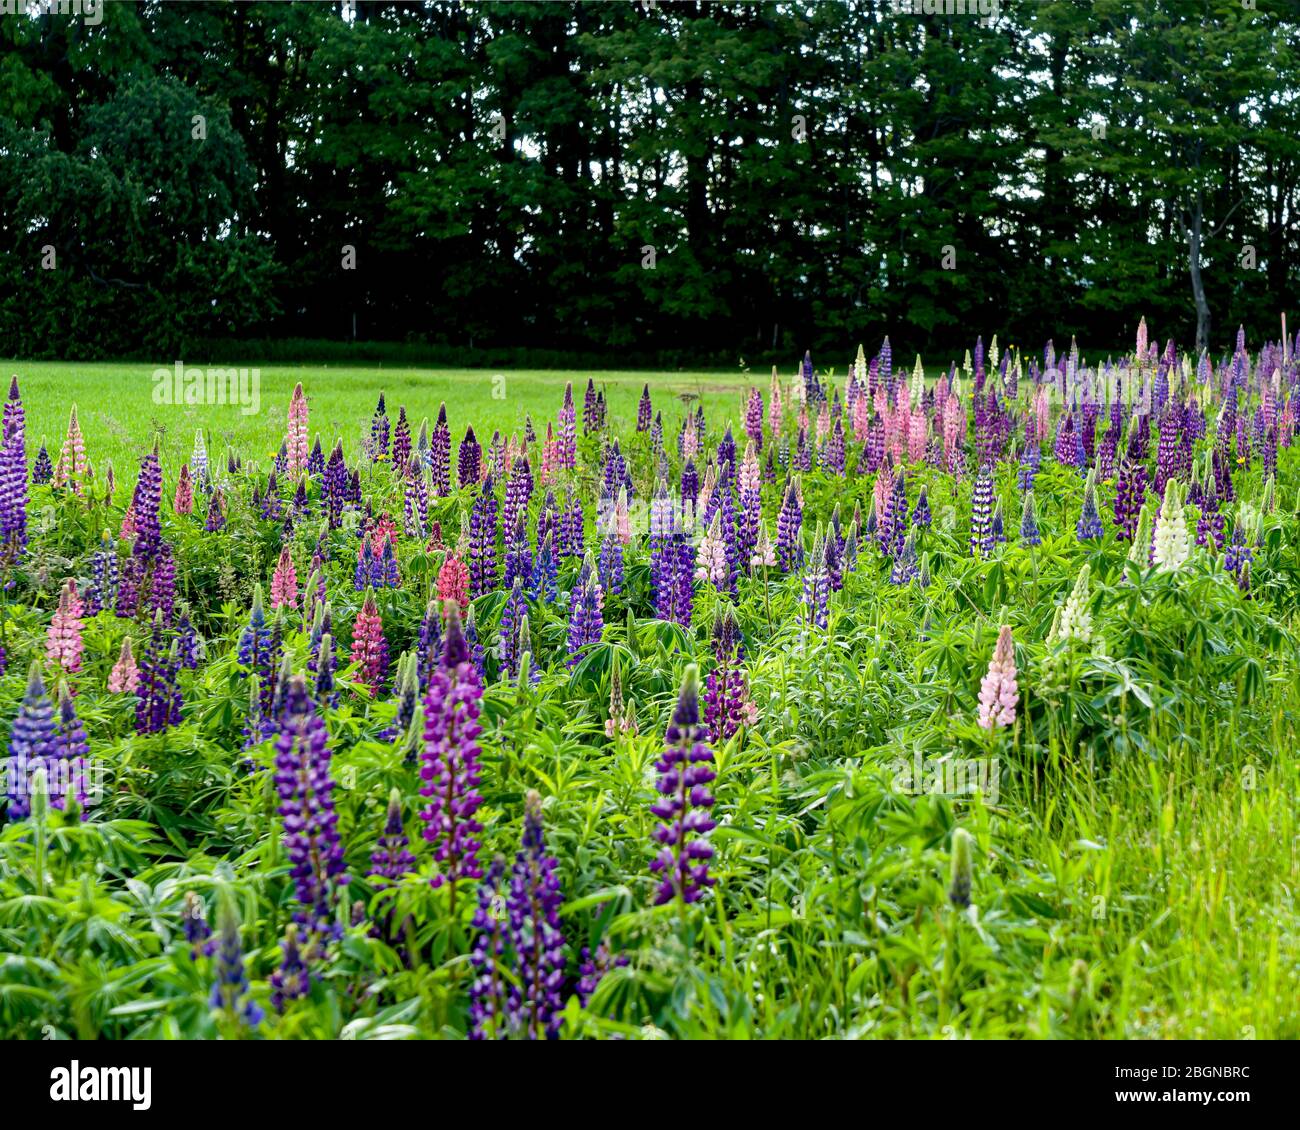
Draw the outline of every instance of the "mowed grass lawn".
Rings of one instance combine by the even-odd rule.
[[[366,367],[258,367],[258,402],[255,413],[230,404],[167,405],[154,403],[155,368],[173,369],[174,363],[67,363],[6,361],[0,373],[18,376],[26,410],[29,460],[34,458],[44,436],[52,460],[57,460],[72,404],[76,404],[89,458],[100,477],[105,459],[111,459],[119,484],[133,484],[138,461],[158,435],[164,472],[172,483],[181,463],[189,458],[196,430],[203,429],[213,458],[232,445],[244,459],[266,466],[285,434],[287,410],[294,385],[301,380],[309,399],[311,432],[319,434],[326,453],[338,436],[352,461],[382,392],[393,424],[404,406],[415,442],[423,417],[432,425],[445,401],[455,449],[470,424],[486,449],[494,430],[522,435],[526,416],[531,415],[539,440],[560,407],[566,382],[572,381],[580,429],[583,397],[589,377],[605,394],[613,435],[632,434],[642,386],[649,383],[656,410],[663,413],[666,439],[672,443],[687,403],[693,409],[702,399],[711,429],[730,421],[740,435],[744,401],[751,386],[761,388],[766,402],[771,373],[669,373],[423,369]]]

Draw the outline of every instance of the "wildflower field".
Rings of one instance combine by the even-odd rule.
[[[1198,357],[1158,343],[1144,322],[1126,352],[973,342],[963,358],[898,359],[889,346],[726,376],[266,369],[258,408],[150,402],[149,366],[10,363],[0,451],[0,729],[5,745],[0,852],[0,1036],[23,1038],[1298,1038],[1297,715],[1300,710],[1300,341],[1236,342]]]

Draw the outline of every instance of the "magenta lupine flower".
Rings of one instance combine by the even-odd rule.
[[[142,735],[161,732],[180,723],[181,695],[177,679],[179,664],[177,648],[165,639],[162,612],[157,612],[139,666],[140,673],[137,694],[136,721],[137,732]]]
[[[1019,698],[1012,632],[1010,626],[1002,625],[997,643],[986,674],[982,680],[979,696],[978,724],[986,730],[1008,726],[1014,723],[1016,718],[1016,708]]]
[[[484,480],[479,494],[472,506],[470,515],[469,544],[470,599],[474,599],[495,589],[497,582],[496,541],[496,526],[498,506],[492,477],[490,473]]]
[[[705,702],[704,721],[714,741],[726,741],[745,725],[752,725],[757,721],[758,710],[751,700],[743,664],[744,658],[743,643],[733,609],[726,607],[716,617],[712,636],[715,664],[706,679],[704,697]]]
[[[61,592],[59,603],[47,633],[46,659],[70,674],[80,670],[83,650],[81,614],[83,606],[74,580],[69,579]]]
[[[704,838],[716,825],[710,814],[715,800],[707,786],[716,778],[713,753],[707,743],[707,731],[700,721],[698,666],[688,665],[673,715],[665,734],[665,749],[657,764],[659,801],[651,807],[651,813],[664,822],[654,830],[654,839],[661,847],[651,865],[651,871],[661,877],[654,902],[659,906],[679,897],[688,904],[698,901],[706,888],[715,884],[707,869],[714,850]]]
[[[297,576],[289,547],[287,545],[282,548],[271,582],[271,602],[272,610],[283,606],[296,611],[298,603]]]
[[[39,664],[34,660],[30,666],[27,687],[10,732],[8,765],[6,771],[7,797],[7,819],[11,822],[24,819],[31,815],[31,776],[40,769],[48,769],[50,762],[57,757],[56,732],[53,707],[40,674]]]
[[[173,500],[173,511],[178,515],[187,515],[193,513],[193,493],[188,464],[183,464],[180,471]]]
[[[777,529],[777,562],[783,572],[793,572],[801,566],[803,558],[802,525],[802,508],[799,501],[795,482],[791,481],[787,486],[778,518]]]
[[[479,720],[482,686],[461,627],[458,605],[448,601],[445,610],[447,623],[443,658],[432,675],[424,704],[425,729],[420,774],[423,784],[419,793],[429,801],[419,815],[425,824],[424,839],[435,845],[434,858],[440,866],[431,883],[436,888],[450,884],[450,912],[454,914],[457,883],[483,876],[476,856],[480,845],[475,837],[483,830],[474,816],[482,801],[478,791],[481,726]]]
[[[285,849],[291,864],[290,872],[300,907],[292,917],[312,937],[324,939],[341,936],[341,929],[333,920],[335,900],[348,881],[332,794],[334,785],[330,775],[330,755],[325,724],[317,714],[303,675],[291,676],[284,695],[279,734],[275,748],[275,783],[280,802],[278,811],[283,820]]]
[[[516,1033],[532,1040],[556,1038],[560,1029],[565,962],[565,945],[558,912],[563,901],[555,858],[546,852],[543,828],[541,797],[531,789],[525,797],[525,818],[521,847],[513,867],[506,903],[510,942],[516,958],[516,974],[505,1005],[511,1029]]]
[[[355,621],[353,631],[353,640],[350,655],[352,662],[359,664],[358,679],[367,686],[374,697],[382,691],[388,667],[388,649],[379,612],[372,592],[368,591]]]

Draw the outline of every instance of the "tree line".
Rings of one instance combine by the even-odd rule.
[[[0,356],[175,356],[198,341],[294,338],[404,342],[442,358],[490,346],[572,351],[614,364],[651,355],[699,365],[844,350],[888,334],[901,349],[958,348],[982,333],[1036,348],[1049,336],[1109,349],[1127,343],[1138,317],[1181,344],[1226,348],[1237,325],[1274,337],[1298,275],[1300,12],[1290,0],[1001,0],[987,17],[938,2],[673,3],[166,3],[138,0],[105,5],[96,25],[59,12],[0,18]]]

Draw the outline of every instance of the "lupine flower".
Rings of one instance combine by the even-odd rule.
[[[587,947],[583,947],[580,968],[580,977],[577,989],[580,1003],[584,1009],[589,1007],[590,1001],[604,976],[614,968],[627,966],[630,960],[626,954],[613,955],[607,939],[601,941],[594,952]]]
[[[527,614],[527,602],[524,591],[522,578],[516,577],[503,605],[501,615],[499,628],[500,644],[499,650],[501,673],[506,676],[512,676],[517,673],[517,668],[520,652],[519,629]]]
[[[578,580],[571,591],[567,665],[571,669],[576,667],[583,657],[583,649],[599,643],[603,632],[603,591],[596,574],[589,554],[582,565]]]
[[[388,454],[390,430],[383,391],[381,392],[378,401],[375,412],[372,418],[369,451],[371,458],[376,460],[386,458]]]
[[[744,420],[744,430],[757,451],[761,452],[763,444],[763,404],[761,392],[755,387],[750,393],[746,408]]]
[[[302,675],[290,677],[282,708],[279,737],[275,747],[275,783],[280,802],[278,810],[284,824],[284,845],[291,864],[290,872],[300,906],[293,918],[311,937],[323,939],[338,936],[341,931],[332,923],[334,902],[348,881],[332,794],[334,785],[330,775],[330,756],[325,725],[316,712]]]
[[[270,975],[271,1003],[277,1012],[283,1012],[292,1001],[306,996],[311,989],[312,975],[298,942],[298,926],[292,922],[286,929],[280,966]]]
[[[1092,618],[1089,588],[1090,576],[1090,565],[1085,563],[1082,567],[1071,592],[1063,607],[1053,642],[1073,639],[1085,645],[1092,641]]]
[[[704,537],[697,548],[695,580],[712,582],[721,592],[728,587],[729,572],[726,547],[722,534],[720,512],[715,511],[708,529]]]
[[[368,590],[354,624],[351,660],[359,665],[358,678],[369,688],[371,695],[378,695],[384,683],[388,666],[388,649],[379,612],[372,592]]]
[[[611,595],[618,595],[622,588],[624,576],[623,546],[615,532],[611,531],[606,536],[601,546],[599,558],[599,576],[603,590]]]
[[[219,531],[225,526],[226,520],[223,507],[223,497],[220,490],[214,490],[210,498],[205,521],[205,530],[210,533]]]
[[[889,578],[891,583],[897,585],[907,585],[918,575],[917,554],[915,544],[915,533],[911,530],[904,541],[902,548],[893,562]]]
[[[972,885],[972,849],[973,837],[964,829],[958,828],[953,832],[952,841],[951,876],[948,897],[955,907],[964,909],[970,905]]]
[[[563,902],[555,858],[547,853],[544,840],[541,797],[531,789],[525,799],[525,821],[521,847],[513,867],[506,904],[510,942],[516,957],[516,976],[511,985],[506,1005],[511,1029],[531,1040],[553,1038],[559,1033],[565,963],[563,934],[560,927],[559,908]]]
[[[1035,508],[1033,490],[1029,489],[1025,493],[1020,530],[1021,541],[1024,545],[1032,547],[1040,545],[1042,541]]]
[[[180,471],[173,500],[173,511],[178,515],[187,515],[193,513],[193,491],[189,471],[188,464],[183,464]]]
[[[423,784],[419,792],[429,803],[419,814],[425,825],[423,837],[434,846],[434,859],[440,865],[431,882],[435,888],[450,884],[449,913],[454,913],[457,884],[462,880],[482,877],[477,858],[479,844],[476,838],[482,829],[474,815],[482,802],[478,789],[481,726],[479,720],[482,686],[461,627],[458,605],[450,601],[446,605],[447,623],[443,658],[433,673],[424,703],[425,726],[420,775]]]
[[[474,501],[470,515],[469,562],[469,595],[472,600],[496,588],[497,578],[496,547],[496,523],[498,506],[493,487],[493,481],[490,473],[483,483],[479,496]]]
[[[743,664],[744,656],[743,643],[734,613],[728,606],[716,616],[712,637],[715,663],[706,679],[704,697],[705,702],[704,721],[714,741],[726,741],[743,726],[756,724],[759,712],[751,699]]]
[[[802,524],[802,508],[798,497],[796,483],[792,480],[787,486],[778,519],[776,552],[779,566],[783,572],[793,572],[801,566],[803,559]]]
[[[61,592],[58,608],[55,612],[47,635],[46,658],[70,674],[80,670],[83,650],[81,615],[84,607],[77,591],[76,582],[70,578]]]
[[[972,497],[971,528],[969,545],[972,555],[986,555],[992,551],[995,541],[992,530],[993,492],[994,487],[991,467],[985,463],[981,468],[976,480]]]
[[[1171,476],[1167,479],[1163,502],[1156,520],[1151,561],[1161,571],[1175,571],[1190,557],[1189,537],[1182,500],[1181,486],[1176,478]]]
[[[132,641],[130,637],[124,637],[119,657],[108,678],[107,689],[110,693],[135,693],[139,685],[139,669],[132,652]]]
[[[1232,536],[1225,551],[1224,562],[1225,569],[1236,577],[1243,592],[1249,587],[1249,572],[1253,559],[1253,550],[1246,537],[1245,522],[1239,517],[1234,521]]]
[[[985,731],[1014,724],[1016,716],[1016,707],[1019,700],[1017,677],[1011,628],[1003,624],[1000,631],[997,644],[986,674],[982,679],[979,701],[978,723]]]
[[[437,594],[440,601],[455,600],[463,611],[468,608],[469,600],[470,578],[469,569],[457,554],[449,554],[440,568],[437,581]]]
[[[13,375],[3,413],[3,427],[0,433],[0,546],[12,560],[21,555],[27,545],[27,475],[25,437],[25,411],[20,394],[17,376]]]
[[[268,625],[264,610],[262,590],[260,584],[254,586],[253,600],[249,620],[241,632],[238,642],[237,658],[240,664],[259,675],[265,681],[270,679],[280,659],[275,643],[273,627]]]
[[[164,619],[160,610],[155,616],[139,667],[139,679],[137,691],[136,724],[138,734],[160,733],[179,723],[182,700],[177,678],[179,667],[178,651],[174,643],[169,644],[164,636]]]
[[[814,629],[825,630],[828,625],[828,605],[831,586],[826,564],[826,539],[820,528],[814,538],[813,548],[804,572],[803,583],[803,600],[807,621]]]
[[[707,870],[714,851],[704,838],[716,825],[710,814],[715,799],[707,786],[716,778],[713,753],[707,743],[707,731],[700,721],[698,667],[692,663],[686,669],[678,700],[665,735],[665,749],[657,763],[659,800],[650,810],[662,822],[653,834],[660,847],[650,869],[661,877],[654,902],[659,906],[679,897],[687,904],[697,901],[714,881]]]
[[[383,830],[370,857],[369,882],[377,894],[397,886],[405,875],[414,871],[417,861],[409,849],[409,841],[403,825],[400,790],[395,787],[390,791]],[[393,942],[398,932],[394,927],[394,909],[391,899],[385,899],[385,908],[378,917],[372,933]]]
[[[33,466],[32,477],[33,485],[45,485],[50,483],[54,477],[54,469],[46,446],[44,436]]]
[[[189,616],[188,609],[184,609],[177,626],[180,661],[183,667],[192,670],[197,668],[204,655],[204,644]]]
[[[507,914],[501,883],[505,868],[504,858],[496,856],[478,889],[478,905],[472,922],[475,938],[470,959],[475,974],[469,992],[469,1040],[503,1039],[509,1034],[506,1025],[506,987],[508,979],[506,960],[507,932]]]
[[[215,944],[211,939],[212,931],[208,922],[206,907],[200,898],[192,891],[188,891],[185,896],[181,916],[182,926],[185,938],[191,947],[191,956],[196,959],[200,956],[210,956],[215,950]]]
[[[400,469],[406,467],[410,456],[411,446],[410,426],[406,414],[404,406],[399,406],[399,416],[393,432],[392,458],[394,466]]]
[[[30,667],[26,691],[10,731],[8,764],[6,772],[7,792],[7,819],[11,822],[27,818],[31,814],[32,774],[45,769],[48,782],[49,767],[58,754],[54,709],[42,680],[38,663],[34,660]]]
[[[285,442],[286,454],[286,471],[295,476],[306,470],[308,455],[308,405],[301,381],[298,382],[293,391],[288,413],[287,433]]]
[[[1103,529],[1096,501],[1096,471],[1090,471],[1086,480],[1080,517],[1076,524],[1076,536],[1079,541],[1096,540],[1102,537]]]
[[[651,426],[652,406],[648,383],[643,385],[643,390],[638,403],[638,412],[636,428],[637,433],[649,431]]]
[[[273,609],[285,607],[295,611],[298,605],[297,576],[289,547],[287,545],[282,548],[271,582],[271,605]]]
[[[263,1010],[252,999],[245,970],[240,937],[240,923],[233,896],[227,891],[223,891],[219,903],[215,979],[210,1003],[212,1008],[222,1011],[229,1024],[254,1028],[260,1024],[264,1016]]]

